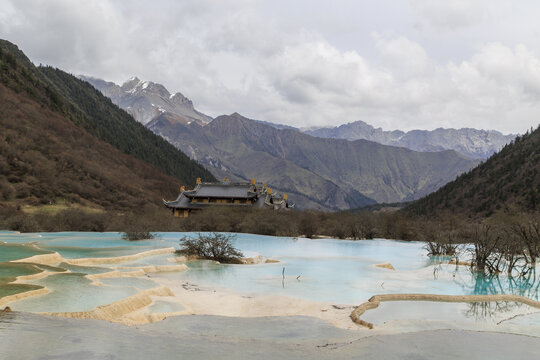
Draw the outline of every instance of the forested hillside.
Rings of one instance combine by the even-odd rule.
[[[192,184],[197,177],[210,180],[214,179],[213,175],[162,138],[152,133],[104,96],[90,84],[60,70],[49,67],[42,67],[36,68],[16,46],[4,40],[0,40],[0,47],[3,52],[1,83],[18,92],[23,91],[41,104],[63,115],[77,125],[84,128],[97,138],[108,143],[125,153],[155,166],[163,172],[178,179],[183,183]]]
[[[431,214],[446,211],[474,216],[488,216],[499,210],[513,208],[520,211],[540,211],[540,126],[537,129],[517,138],[479,166],[464,174],[433,193],[412,204],[407,208],[410,212],[420,214]]]

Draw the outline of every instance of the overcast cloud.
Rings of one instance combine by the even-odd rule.
[[[252,118],[298,126],[337,125],[358,120],[388,129],[433,129],[439,127],[468,127],[494,129],[507,133],[523,132],[540,121],[540,1],[469,0],[443,1],[423,0],[383,1],[255,0],[164,0],[156,1],[0,0],[0,37],[16,43],[34,62],[52,65],[76,74],[85,74],[121,83],[131,76],[162,83],[172,92],[179,91],[193,100],[198,109],[212,116],[237,112]]]

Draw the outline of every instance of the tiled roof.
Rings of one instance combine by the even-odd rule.
[[[223,198],[246,199],[256,197],[257,193],[249,191],[253,188],[251,184],[214,184],[204,183],[199,185],[198,189],[184,193],[187,197],[192,198],[196,197],[199,198]]]
[[[276,201],[275,197],[265,192],[253,192],[253,185],[246,183],[204,183],[198,185],[196,189],[189,191],[183,191],[175,201],[163,201],[164,205],[169,208],[186,209],[201,209],[215,205],[249,206],[253,206],[257,208],[268,207],[278,208],[287,207],[294,207],[294,204],[284,201],[279,198],[277,202],[270,202],[270,199]],[[238,204],[234,203],[221,204],[211,200],[210,202],[191,202],[195,198],[200,198],[204,199],[215,198],[238,199],[253,199],[252,202]]]

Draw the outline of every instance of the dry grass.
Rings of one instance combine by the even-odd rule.
[[[34,214],[41,213],[47,215],[56,215],[62,211],[74,209],[90,214],[101,214],[105,212],[105,209],[101,208],[87,206],[76,204],[57,203],[50,205],[25,205],[21,206],[21,211],[28,214]]]

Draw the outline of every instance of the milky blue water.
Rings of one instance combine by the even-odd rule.
[[[248,256],[262,255],[267,258],[278,259],[279,263],[252,265],[223,265],[208,261],[196,261],[188,262],[189,271],[153,274],[149,279],[118,278],[114,279],[103,279],[104,287],[93,286],[83,275],[114,270],[117,266],[128,267],[151,265],[170,265],[169,259],[174,254],[158,255],[119,264],[88,267],[61,264],[60,266],[76,274],[57,274],[31,283],[53,289],[51,294],[13,303],[13,308],[30,311],[51,311],[62,306],[62,311],[80,311],[111,302],[135,293],[139,290],[153,287],[152,278],[161,277],[207,289],[225,288],[247,295],[276,294],[312,300],[346,304],[357,304],[365,301],[375,294],[394,293],[475,294],[514,293],[538,299],[540,283],[533,272],[528,278],[512,279],[504,275],[488,278],[471,273],[467,268],[438,263],[427,256],[422,243],[378,239],[374,240],[354,241],[327,239],[315,240],[265,236],[246,234],[238,234],[233,244]],[[8,261],[10,257],[21,258],[27,251],[29,256],[40,251],[56,251],[65,258],[108,257],[126,255],[163,247],[180,247],[179,240],[184,235],[193,237],[193,233],[160,233],[158,239],[130,242],[122,239],[119,233],[83,233],[77,232],[26,234],[0,232],[0,241],[8,244],[0,245],[0,254],[4,254],[4,261]],[[375,264],[390,262],[396,270],[377,268]],[[40,249],[22,245],[31,243]],[[9,273],[12,277],[14,270],[10,269]]]
[[[0,283],[4,283],[14,281],[16,276],[26,275],[30,275],[38,273],[42,271],[40,268],[31,264],[26,264],[6,262],[2,262],[0,265]]]
[[[71,273],[66,274],[57,274],[32,282],[34,284],[44,286],[51,290],[49,294],[41,296],[31,297],[12,303],[10,306],[13,310],[33,312],[60,312],[85,311],[90,310],[98,306],[111,303],[120,300],[137,293],[138,289],[130,284],[125,284],[114,286],[96,286],[92,285],[90,280],[83,276],[86,274]]]
[[[36,255],[51,253],[50,251],[45,251],[37,248],[33,246],[29,246],[14,244],[2,244],[2,251],[0,251],[0,262],[4,262],[9,261],[18,260]]]

